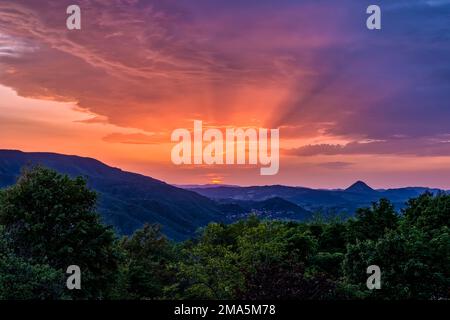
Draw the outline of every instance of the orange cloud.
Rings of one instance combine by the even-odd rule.
[[[112,143],[135,144],[153,144],[168,143],[168,136],[164,134],[157,134],[149,135],[151,134],[133,133],[129,134],[121,133],[112,133],[102,138],[104,141]]]

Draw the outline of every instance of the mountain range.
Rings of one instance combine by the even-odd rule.
[[[330,190],[313,189],[302,187],[295,187],[279,185],[240,187],[226,186],[220,187],[216,186],[212,187],[198,187],[190,186],[185,189],[193,191],[211,199],[218,201],[232,203],[236,201],[253,201],[258,202],[279,197],[291,203],[296,205],[310,213],[319,213],[325,216],[332,216],[339,215],[345,217],[352,216],[358,208],[368,206],[373,202],[383,198],[389,199],[394,205],[397,211],[404,207],[407,200],[418,196],[426,191],[434,193],[440,192],[443,190],[420,187],[411,187],[392,189],[383,189],[375,190],[362,181],[358,181],[346,189]]]
[[[206,185],[173,186],[162,181],[109,166],[95,159],[76,156],[51,153],[29,153],[13,150],[0,150],[0,188],[7,187],[15,183],[24,167],[34,164],[40,164],[72,177],[85,176],[89,186],[99,194],[98,209],[105,223],[112,225],[119,234],[130,234],[147,222],[161,224],[166,235],[175,240],[182,240],[194,235],[196,230],[210,222],[230,222],[255,214],[263,218],[304,221],[310,219],[315,212],[328,216],[338,215],[352,216],[357,208],[369,205],[374,201],[384,198],[390,199],[399,210],[408,199],[417,196],[426,191],[435,192],[440,190],[417,187],[381,190],[374,190],[360,180],[345,190],[320,190],[301,187],[294,187],[278,185],[249,187]]]

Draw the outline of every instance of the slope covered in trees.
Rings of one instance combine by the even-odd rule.
[[[14,184],[20,174],[23,167],[29,165],[42,165],[74,178],[80,176],[87,178],[88,186],[97,192],[97,200],[98,212],[106,224],[112,225],[117,233],[128,235],[141,228],[145,222],[164,224],[166,234],[173,239],[184,239],[194,234],[197,228],[206,224],[211,221],[220,221],[223,217],[222,213],[214,202],[209,199],[194,192],[178,188],[152,178],[114,168],[94,159],[50,153],[28,153],[11,150],[0,150],[0,187],[5,187]]]

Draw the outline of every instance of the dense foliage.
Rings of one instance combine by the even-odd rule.
[[[0,193],[0,223],[3,227],[2,234],[5,244],[10,251],[3,254],[22,266],[16,270],[17,272],[23,269],[32,274],[42,272],[45,277],[50,277],[56,270],[61,278],[69,265],[78,265],[83,271],[85,290],[65,292],[68,297],[91,298],[102,298],[108,294],[109,284],[113,282],[117,275],[118,259],[114,244],[115,238],[113,231],[99,222],[99,215],[95,212],[96,194],[86,187],[86,181],[81,178],[72,179],[48,169],[37,167],[23,173],[16,185],[6,189]],[[58,281],[61,292],[65,285],[65,281]],[[0,288],[4,282],[0,279]],[[20,278],[20,273],[13,276]]]
[[[200,231],[193,239],[180,243],[173,242],[166,238],[157,225],[146,225],[129,237],[117,238],[111,229],[103,225],[95,211],[96,195],[86,187],[86,182],[83,178],[72,179],[40,166],[25,170],[16,185],[0,191],[0,299],[433,299],[450,299],[450,196],[445,194],[434,195],[426,193],[410,201],[399,215],[388,200],[381,200],[370,207],[359,209],[354,218],[344,221],[316,221],[305,223],[282,221],[261,221],[254,216],[230,225],[211,223]],[[65,285],[67,265],[79,265],[82,272],[82,290],[68,290]],[[366,288],[367,268],[371,265],[378,265],[381,270],[381,290],[370,290]]]

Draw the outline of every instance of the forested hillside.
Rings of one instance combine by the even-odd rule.
[[[83,178],[73,178],[42,167],[34,167],[24,172],[15,185],[0,191],[0,299],[327,299],[418,299],[433,300],[450,298],[450,196],[445,194],[433,195],[429,193],[410,199],[400,215],[396,213],[388,200],[381,200],[368,207],[359,209],[355,217],[344,221],[314,221],[307,223],[263,220],[253,217],[231,224],[211,223],[191,239],[183,242],[172,242],[163,235],[158,225],[148,224],[129,237],[120,237],[110,228],[103,225],[96,211],[96,193],[90,190]],[[67,290],[65,272],[68,265],[79,265],[83,276],[81,290]],[[381,268],[381,290],[369,290],[366,285],[367,269],[372,264]]]
[[[27,153],[16,151],[0,150],[0,188],[14,184],[24,167],[28,165],[42,165],[73,177],[82,176],[86,178],[88,186],[98,192],[98,210],[105,224],[114,226],[116,233],[129,235],[142,226],[145,222],[164,224],[164,232],[173,239],[184,239],[194,234],[195,230],[211,221],[220,221],[224,218],[222,213],[214,202],[209,199],[194,192],[174,187],[161,181],[145,176],[120,170],[106,165],[94,159],[50,153]]]

